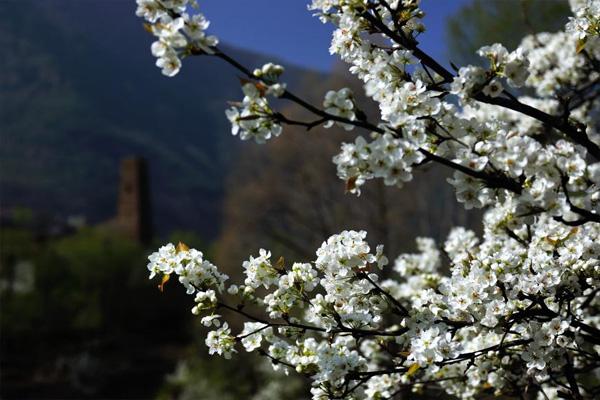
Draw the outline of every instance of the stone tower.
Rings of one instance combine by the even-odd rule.
[[[118,229],[126,236],[131,239],[143,244],[149,243],[152,238],[151,205],[150,202],[148,173],[146,161],[140,157],[129,157],[122,160],[121,165],[117,212],[117,216],[116,220]]]

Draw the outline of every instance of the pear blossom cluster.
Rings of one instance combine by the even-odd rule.
[[[252,71],[217,53],[207,36],[190,37],[186,1],[138,0],[138,15],[146,19],[159,39],[153,49],[167,75],[180,68],[167,54],[221,56],[249,79],[242,81],[243,100],[226,111],[234,135],[261,143],[280,135],[285,124],[354,129],[355,138],[344,143],[333,161],[349,192],[357,194],[370,179],[382,179],[386,185],[400,187],[413,179],[413,170],[434,162],[454,171],[448,180],[463,207],[484,209],[482,235],[457,226],[440,245],[430,238],[417,238],[415,253],[397,255],[390,269],[382,246],[371,247],[364,231],[343,231],[326,239],[311,260],[287,261],[264,249],[241,264],[244,281],[233,283],[199,252],[184,245],[166,245],[148,258],[151,277],[160,276],[162,289],[173,273],[195,299],[193,311],[212,330],[205,340],[210,352],[229,358],[240,349],[257,352],[272,362],[274,369],[298,373],[311,378],[313,399],[380,399],[435,389],[462,399],[529,394],[538,399],[592,399],[600,397],[600,126],[600,73],[599,2],[595,0],[570,0],[573,16],[562,31],[527,35],[515,50],[496,43],[478,49],[483,63],[447,69],[419,47],[419,37],[426,32],[418,0],[313,0],[309,8],[321,21],[335,25],[330,48],[364,84],[365,94],[379,105],[379,120],[367,120],[349,89],[327,91],[322,108],[308,104],[279,81],[283,67],[270,63]],[[291,121],[269,105],[267,95],[296,103],[315,116],[313,121]],[[247,320],[239,333],[233,332],[222,311],[237,313]],[[199,31],[204,35],[205,18],[195,16]]]
[[[193,314],[198,315],[204,310],[213,309],[217,301],[216,293],[224,291],[225,283],[229,277],[225,274],[219,272],[216,266],[203,258],[203,253],[194,249],[190,249],[185,245],[181,243],[176,246],[170,243],[150,255],[147,267],[150,272],[150,279],[158,275],[162,276],[162,281],[159,287],[162,291],[164,286],[169,280],[171,275],[176,275],[180,283],[185,287],[188,294],[195,295],[195,305],[192,309]],[[207,325],[218,323],[211,319],[207,319],[202,322]]]
[[[218,43],[218,38],[213,35],[206,35],[205,31],[209,28],[210,23],[202,13],[191,15],[186,12],[188,7],[197,4],[192,0],[136,0],[137,4],[136,15],[145,19],[148,24],[148,29],[157,39],[151,46],[152,54],[157,58],[156,66],[161,68],[163,74],[169,77],[175,76],[181,68],[181,59],[191,53],[200,51],[210,54],[214,53],[214,48]]]
[[[596,355],[599,349],[595,343],[583,340],[585,321],[597,327],[598,315],[587,315],[583,308],[573,313],[567,310],[568,306],[559,293],[568,286],[573,299],[569,301],[570,306],[584,303],[598,279],[599,231],[598,226],[590,226],[591,231],[574,230],[560,223],[541,220],[533,226],[531,246],[522,244],[509,236],[494,234],[490,224],[484,235],[484,241],[479,244],[475,234],[462,228],[454,229],[443,248],[452,260],[450,277],[441,275],[436,270],[440,259],[439,250],[430,246],[431,242],[420,240],[420,254],[398,257],[395,270],[405,273],[401,280],[389,279],[382,285],[396,296],[413,302],[417,309],[414,319],[406,322],[411,329],[404,340],[411,349],[409,358],[429,367],[438,375],[451,375],[460,370],[465,382],[442,383],[449,393],[465,398],[472,397],[484,385],[501,395],[508,382],[524,381],[531,376],[543,383],[554,374],[560,376],[565,367],[569,349],[586,348]],[[483,348],[491,350],[482,353],[480,359],[474,360],[460,354],[472,354]],[[485,220],[497,220],[496,211],[489,211]],[[561,257],[572,251],[569,261]],[[530,319],[524,317],[529,313],[539,317]],[[497,352],[505,343],[507,348]],[[580,282],[576,276],[585,278]]]
[[[271,318],[280,318],[289,316],[296,307],[303,305],[306,293],[312,292],[319,284],[317,270],[308,263],[294,263],[288,272],[279,274],[278,288],[272,293],[265,296],[264,301],[268,313]]]
[[[241,103],[235,104],[226,111],[226,115],[232,126],[232,135],[239,135],[242,140],[247,140],[252,139],[257,143],[261,144],[272,138],[279,136],[282,131],[282,127],[270,105],[266,97],[267,94],[280,94],[281,86],[277,84],[270,86],[265,86],[260,83],[248,82],[242,86],[244,97]],[[275,89],[270,89],[275,86]]]
[[[590,36],[596,36],[600,35],[600,2],[597,0],[592,0],[582,1],[578,0],[572,2],[577,6],[575,9],[575,15],[569,18],[569,21],[566,27],[567,32],[575,33],[578,39],[584,41]]]
[[[267,96],[280,97],[286,92],[286,84],[278,81],[285,69],[280,65],[268,63],[260,68],[256,68],[250,76],[251,80],[243,80],[242,90],[245,95],[241,103],[233,103],[231,108],[226,111],[226,115],[232,126],[232,135],[239,135],[242,140],[254,139],[256,143],[263,143],[272,138],[279,136],[283,130],[280,122],[281,114],[274,112],[269,103]]]
[[[271,262],[271,252],[261,249],[257,257],[252,257],[242,265],[246,278],[234,291],[224,290],[225,275],[218,282],[210,279],[198,282],[198,286],[208,290],[200,291],[193,286],[197,305],[192,312],[202,315],[203,325],[218,328],[209,332],[206,339],[210,354],[217,354],[229,359],[236,350],[238,342],[247,351],[261,350],[280,366],[292,366],[297,372],[312,376],[315,383],[313,390],[315,398],[344,390],[347,374],[368,370],[367,358],[359,353],[359,344],[353,336],[354,332],[370,333],[382,323],[382,317],[390,302],[378,289],[377,282],[379,278],[371,269],[379,270],[389,262],[383,254],[383,247],[378,245],[373,254],[366,240],[366,232],[345,231],[331,237],[318,249],[314,263],[294,263],[287,269],[284,261]],[[253,300],[264,307],[269,319],[252,318],[238,335],[233,335],[229,326],[215,311],[233,296],[240,303]],[[186,275],[176,266],[200,252],[183,245],[175,246],[169,244],[150,256],[149,268],[152,277],[158,274],[165,276],[169,274]],[[258,288],[273,290],[262,299],[255,296]]]
[[[548,97],[558,94],[561,89],[579,86],[582,80],[586,81],[591,77],[582,75],[588,72],[592,77],[597,77],[598,71],[589,70],[584,56],[577,52],[577,38],[570,32],[558,32],[556,33],[540,33],[534,36],[525,37],[520,46],[527,54],[530,61],[529,76],[525,85],[534,89],[539,96]],[[600,42],[596,36],[586,43],[585,51],[596,57],[600,54]]]
[[[523,49],[519,48],[513,52],[509,53],[507,49],[502,45],[497,43],[492,45],[480,48],[477,53],[482,57],[487,57],[490,65],[490,71],[496,75],[505,76],[509,85],[513,87],[522,87],[528,76],[529,61],[523,53]]]
[[[150,272],[150,279],[159,274],[168,277],[172,274],[177,275],[181,284],[186,288],[188,294],[193,294],[202,289],[207,288],[217,289],[219,291],[223,291],[225,282],[229,279],[227,275],[219,272],[216,266],[203,258],[203,253],[194,249],[189,249],[185,244],[174,245],[170,242],[148,257],[149,262],[147,267]]]
[[[360,194],[360,187],[368,180],[376,178],[383,178],[386,185],[400,187],[406,182],[412,180],[412,165],[420,162],[425,158],[414,144],[407,140],[399,139],[388,133],[382,135],[374,132],[372,141],[368,142],[361,136],[357,137],[354,143],[343,143],[341,152],[332,159],[337,166],[338,176],[348,182],[352,183],[348,188],[350,192]]]
[[[243,267],[246,275],[245,285],[251,288],[255,289],[261,286],[268,289],[273,284],[277,282],[278,274],[276,270],[272,266],[270,261],[271,253],[264,249],[260,249],[258,258],[252,257],[243,263]]]
[[[344,88],[338,91],[331,90],[327,92],[323,104],[326,112],[331,115],[344,118],[353,122],[356,118],[354,110],[355,106],[351,90],[347,88]],[[354,125],[342,123],[339,124],[346,130],[350,130],[354,129]],[[334,125],[334,120],[329,120],[324,126],[325,128],[329,128]]]
[[[502,82],[502,78],[506,78],[506,83],[514,88],[518,88],[524,85],[529,75],[529,61],[523,53],[522,47],[511,53],[501,44],[497,43],[492,45],[480,48],[477,53],[482,57],[487,58],[489,62],[489,69],[476,66],[470,66],[461,68],[457,78],[452,82],[451,92],[456,95],[464,102],[479,93],[489,97],[498,97],[503,93],[504,89]]]
[[[384,393],[395,393],[399,387],[413,383],[434,381],[451,395],[468,398],[491,391],[498,395],[509,394],[511,385],[527,385],[533,378],[550,398],[553,382],[569,366],[580,369],[593,367],[600,348],[594,337],[600,325],[600,317],[591,311],[600,306],[596,293],[600,282],[600,227],[597,223],[574,228],[545,216],[531,225],[508,223],[510,207],[488,210],[484,218],[485,229],[482,241],[474,232],[461,228],[454,229],[441,250],[432,239],[418,238],[419,253],[401,255],[395,260],[394,275],[382,281],[377,272],[388,263],[380,245],[372,254],[364,232],[346,231],[331,237],[318,249],[312,263],[295,263],[288,269],[283,260],[273,267],[270,252],[263,250],[244,264],[246,280],[232,298],[240,304],[252,298],[265,309],[265,317],[250,316],[239,334],[233,335],[227,323],[213,323],[222,317],[214,312],[223,302],[233,300],[220,290],[211,308],[202,309],[204,324],[218,328],[208,334],[206,341],[210,353],[230,357],[240,348],[263,353],[274,362],[274,368],[292,370],[311,377],[313,399],[344,397],[349,386],[366,379],[364,387],[352,392],[356,398],[376,398]],[[442,250],[450,260],[450,276],[441,272]],[[270,289],[264,300],[255,296],[259,281]],[[170,251],[172,259],[165,260],[166,264],[177,262],[177,252]],[[390,355],[388,346],[395,346],[398,350]],[[508,224],[515,236],[505,233]]]
[[[209,332],[207,335],[205,342],[209,350],[209,355],[217,354],[222,356],[227,359],[230,359],[232,355],[236,351],[234,347],[236,342],[234,337],[230,335],[231,331],[227,323],[224,323],[223,326],[216,330]]]

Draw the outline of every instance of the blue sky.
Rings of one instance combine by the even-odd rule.
[[[331,31],[332,27],[322,24],[305,9],[310,0],[200,0],[200,9],[212,23],[209,31],[219,37],[221,41],[235,46],[277,56],[284,61],[298,65],[326,71],[330,69],[336,59],[328,54]],[[422,7],[426,14],[425,23],[428,30],[420,39],[422,48],[446,64],[445,19],[470,0],[422,0]]]

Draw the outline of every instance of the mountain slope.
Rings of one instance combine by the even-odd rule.
[[[152,39],[142,28],[141,22],[134,14],[134,1],[91,0],[83,2],[68,0],[39,1],[0,2],[0,12],[11,17],[0,20],[0,43],[6,51],[0,62],[0,176],[2,207],[26,206],[52,214],[64,215],[79,214],[87,216],[92,224],[114,214],[119,162],[122,157],[133,154],[145,156],[149,161],[156,228],[162,234],[174,228],[198,230],[208,239],[218,231],[223,178],[241,145],[236,138],[232,138],[223,112],[228,100],[238,100],[241,94],[234,70],[221,62],[207,57],[188,59],[179,75],[171,79],[162,77],[148,49]],[[250,68],[268,61],[265,56],[229,49]],[[302,80],[309,72],[291,68],[286,71],[285,78],[291,85]]]

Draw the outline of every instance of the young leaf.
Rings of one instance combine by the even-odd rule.
[[[576,53],[578,54],[582,52],[584,49],[587,41],[586,39],[588,38],[582,38],[584,39],[579,39],[577,42],[576,49]]]
[[[418,363],[415,363],[411,365],[405,375],[408,378],[412,377],[415,373],[419,370],[420,366]]]
[[[158,286],[159,289],[162,293],[164,290],[164,285],[169,281],[170,277],[170,275],[168,274],[164,274],[166,275],[163,275],[161,282]]]
[[[179,242],[176,247],[176,253],[185,252],[189,251],[189,247],[185,244],[181,242]]]

